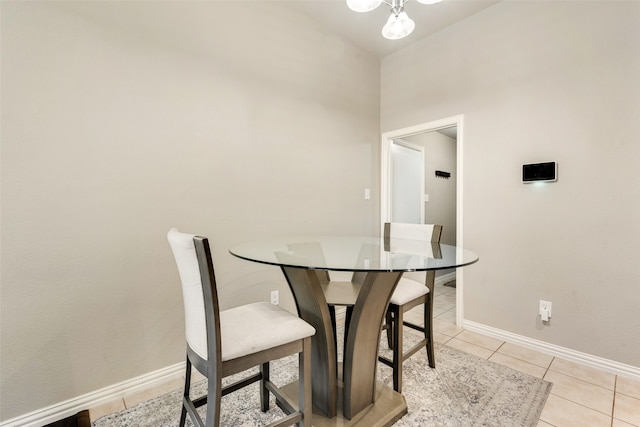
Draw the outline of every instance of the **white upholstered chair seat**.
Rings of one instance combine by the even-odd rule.
[[[282,345],[314,335],[315,329],[303,320],[280,307],[267,302],[259,302],[225,310],[220,312],[222,355],[222,361],[230,360]]]
[[[390,303],[398,305],[403,305],[430,292],[429,288],[425,284],[412,279],[402,277],[398,283],[394,291],[390,300]]]

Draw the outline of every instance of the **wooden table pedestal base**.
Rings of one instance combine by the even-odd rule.
[[[404,396],[396,392],[391,388],[378,381],[376,384],[376,397],[375,404],[370,405],[361,411],[354,417],[350,420],[344,419],[342,411],[342,389],[341,384],[338,388],[338,414],[333,418],[327,418],[314,407],[312,425],[315,427],[387,427],[392,425],[407,413],[407,405]],[[297,404],[298,394],[298,383],[294,382],[284,387],[284,392],[291,400]]]

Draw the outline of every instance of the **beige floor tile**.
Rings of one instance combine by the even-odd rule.
[[[451,339],[453,338],[451,337],[434,331],[433,336],[433,341],[436,343],[440,344],[444,344]]]
[[[404,313],[404,320],[417,325],[422,326],[424,325],[424,320],[422,306],[418,307],[416,307],[408,312]]]
[[[614,418],[612,423],[612,427],[638,427],[620,420]]]
[[[476,345],[490,350],[495,351],[504,343],[504,341],[474,332],[465,330],[457,335],[456,338]]]
[[[443,313],[436,316],[434,312],[434,317],[436,317],[441,320],[452,324],[455,325],[456,321],[456,312],[455,308],[447,310]]]
[[[604,414],[553,394],[550,394],[540,416],[540,420],[557,427],[611,427],[611,418]]]
[[[436,285],[435,292],[434,290],[434,295],[438,296],[443,295],[456,295],[456,288],[441,286]]]
[[[94,421],[106,415],[121,411],[126,409],[123,399],[117,399],[89,409],[90,420]]]
[[[423,309],[424,305],[419,305],[417,306],[406,312],[405,311],[405,316],[409,313],[413,313],[417,316],[422,316],[423,314]]]
[[[191,378],[192,384],[201,380],[205,379],[206,377],[200,373],[197,369],[193,368],[192,371],[192,376]]]
[[[615,397],[614,418],[631,424],[635,426],[640,426],[640,399],[633,398],[622,394],[616,393]]]
[[[483,347],[464,341],[460,340],[456,338],[451,338],[445,345],[458,350],[477,356],[482,358],[487,359],[493,354],[493,351]]]
[[[437,318],[446,314],[449,310],[443,308],[439,308],[434,306],[433,309],[433,317],[436,318]],[[454,322],[452,323],[455,323],[455,319]]]
[[[539,427],[555,427],[543,421],[539,420],[536,426]]]
[[[546,368],[541,367],[510,356],[496,352],[488,359],[493,362],[519,371],[538,378],[543,378],[546,372]]]
[[[434,332],[437,332],[446,335],[450,337],[454,337],[463,331],[463,329],[456,326],[455,323],[448,322],[438,317],[438,318],[433,319],[433,328]]]
[[[616,382],[616,386],[615,391],[624,395],[640,399],[640,380],[637,380],[629,378],[618,376]]]
[[[176,379],[163,383],[149,389],[127,396],[125,396],[124,400],[126,408],[130,408],[138,404],[154,398],[174,390],[184,388],[184,378],[176,378]]]
[[[511,343],[506,343],[498,349],[498,353],[500,353],[544,368],[548,368],[553,360],[553,356],[549,355],[533,350]]]
[[[448,310],[441,308],[435,307],[434,305],[433,312],[433,317],[436,318],[441,316],[445,314]]]
[[[440,304],[434,301],[433,306],[433,316],[436,317],[441,316],[447,312],[452,310],[455,314],[455,309],[456,305],[454,304],[448,304],[444,303]],[[453,321],[455,324],[455,316],[454,314]]]
[[[612,415],[613,403],[613,391],[554,371],[549,371],[544,377],[545,380],[553,383],[553,387],[551,393],[592,409],[596,410],[610,416]]]
[[[437,298],[434,302],[433,309],[434,315],[435,317],[437,312],[438,314],[436,315],[440,315],[445,313],[446,312],[455,308],[455,303],[448,303],[445,301],[438,301]]]
[[[436,294],[435,298],[434,299],[434,304],[437,303],[446,304],[451,306],[450,308],[455,306],[456,302],[456,294],[454,293],[442,293],[440,294]]]
[[[437,293],[437,290],[436,292],[434,302],[438,301],[445,302],[448,304],[452,304],[452,308],[455,308],[456,302],[456,294],[454,291],[453,293],[444,291],[445,292]]]
[[[561,373],[594,384],[613,390],[615,386],[616,375],[583,365],[579,364],[560,358],[556,357],[550,365],[549,370]]]

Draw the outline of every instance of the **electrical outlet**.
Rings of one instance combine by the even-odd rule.
[[[275,305],[279,305],[279,291],[277,290],[273,290],[275,291],[271,291],[270,298],[270,300],[271,304]]]
[[[539,315],[541,316],[541,320],[545,322],[548,321],[551,316],[552,312],[552,304],[550,301],[540,300],[539,303]]]

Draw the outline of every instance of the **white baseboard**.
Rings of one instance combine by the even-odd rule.
[[[0,427],[40,427],[75,414],[81,411],[92,408],[111,401],[128,396],[180,377],[184,375],[185,364],[183,362],[112,385],[99,390],[76,397],[50,406],[0,423]]]
[[[479,333],[543,353],[559,357],[573,362],[591,367],[625,377],[640,380],[640,367],[625,364],[574,350],[516,334],[467,320],[463,320],[463,329]]]

